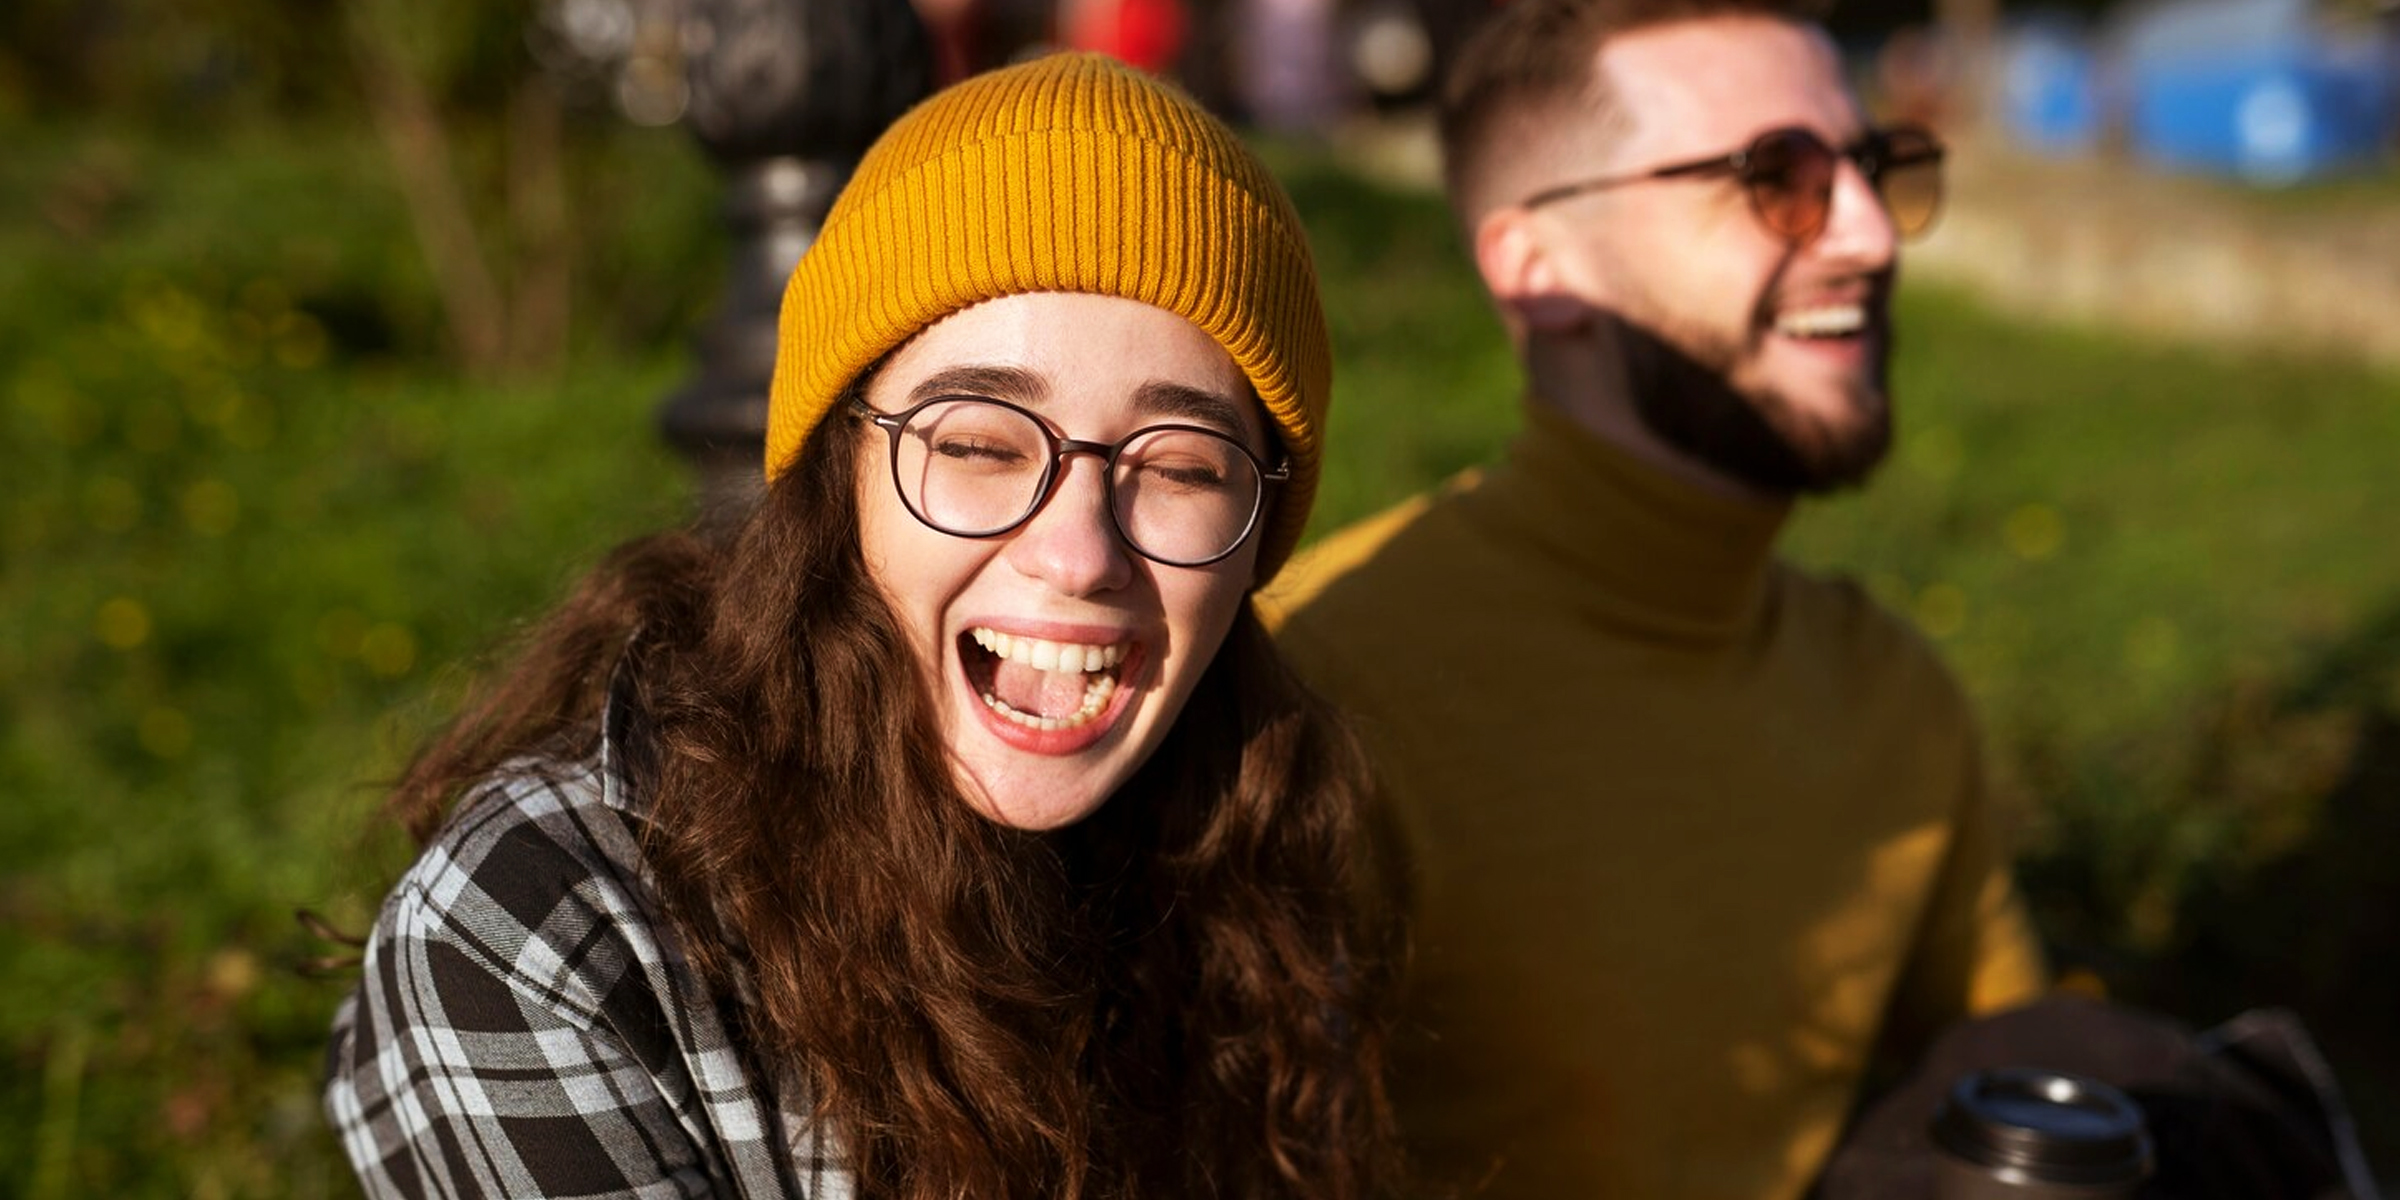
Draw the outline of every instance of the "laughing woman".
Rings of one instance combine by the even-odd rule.
[[[393,801],[427,846],[384,904],[368,944],[363,983],[335,1020],[327,1108],[368,1191],[377,1196],[1344,1197],[1374,1194],[1389,1178],[1379,1036],[1393,939],[1364,898],[1357,846],[1363,771],[1349,740],[1280,667],[1248,603],[1293,547],[1314,490],[1327,397],[1328,349],[1311,266],[1290,202],[1226,129],[1171,89],[1097,56],[1058,56],[966,81],[906,115],[868,154],[787,288],[769,420],[765,498],[735,534],[669,533],[622,548],[535,631],[515,665],[413,762]]]

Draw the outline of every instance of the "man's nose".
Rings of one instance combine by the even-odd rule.
[[[1095,455],[1075,454],[1061,459],[1058,476],[1039,510],[1011,536],[1007,556],[1011,565],[1022,574],[1040,580],[1062,594],[1076,596],[1094,595],[1127,585],[1134,574],[1133,552],[1119,533],[1112,517],[1107,460]]]
[[[1844,160],[1835,172],[1825,227],[1811,248],[1819,257],[1868,271],[1883,270],[1896,258],[1899,237],[1896,223],[1873,182],[1855,162]]]

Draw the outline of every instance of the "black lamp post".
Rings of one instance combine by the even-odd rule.
[[[932,65],[927,34],[908,0],[681,0],[680,34],[690,92],[684,120],[727,177],[724,219],[732,234],[730,273],[717,313],[695,338],[696,375],[664,402],[659,417],[663,437],[697,468],[703,515],[720,517],[746,508],[761,487],[765,423],[782,287],[866,146],[930,88]]]

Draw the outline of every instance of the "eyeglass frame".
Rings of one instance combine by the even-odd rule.
[[[1830,221],[1832,197],[1828,194],[1825,217],[1805,236],[1783,235],[1765,215],[1751,176],[1752,157],[1769,138],[1798,133],[1858,168],[1876,192],[1878,202],[1890,213],[1889,203],[1881,191],[1881,177],[1886,168],[1929,162],[1939,169],[1946,159],[1947,148],[1931,130],[1916,123],[1900,123],[1870,129],[1846,146],[1834,146],[1806,126],[1778,126],[1761,131],[1732,152],[1624,174],[1577,181],[1542,189],[1523,199],[1518,206],[1529,210],[1586,194],[1655,180],[1732,175],[1741,183],[1755,215],[1773,232],[1795,245],[1805,244],[1823,233],[1825,222]],[[1888,145],[1895,134],[1912,134],[1926,139],[1928,156],[1900,162],[1878,161],[1873,155],[1874,143]],[[1902,236],[1915,237],[1932,224],[1930,213],[1926,226]]]
[[[1196,424],[1173,422],[1141,426],[1112,443],[1070,438],[1058,434],[1039,415],[1018,404],[992,397],[961,392],[930,396],[897,413],[885,413],[855,395],[849,399],[854,412],[887,433],[889,475],[902,504],[919,523],[939,533],[968,540],[987,540],[1012,534],[1040,513],[1053,497],[1065,457],[1082,453],[1102,459],[1111,529],[1124,545],[1147,560],[1164,566],[1190,568],[1210,566],[1235,554],[1255,533],[1266,510],[1268,487],[1288,483],[1293,475],[1288,452],[1270,470],[1250,448],[1224,430]],[[1049,440],[1050,452],[1039,482],[1025,511],[1004,526],[985,532],[963,533],[942,526],[920,511],[901,479],[899,459],[901,433],[915,416],[932,405],[952,402],[974,402],[1003,408],[1027,418]],[[1250,517],[1224,550],[1203,559],[1180,561],[1160,556],[1143,547],[1127,531],[1119,511],[1114,471],[1120,454],[1138,438],[1162,432],[1192,432],[1220,439],[1250,462],[1258,479]]]

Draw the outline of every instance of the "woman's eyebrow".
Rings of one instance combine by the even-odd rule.
[[[1047,381],[1038,373],[1024,368],[1001,365],[962,365],[939,370],[911,388],[905,402],[912,405],[943,396],[968,395],[998,399],[1039,409],[1050,395]],[[1239,437],[1245,430],[1241,405],[1248,402],[1185,384],[1154,380],[1138,387],[1131,398],[1135,411],[1145,418],[1162,418],[1209,425]]]
[[[1158,416],[1217,426],[1229,433],[1239,435],[1246,429],[1241,417],[1241,402],[1218,393],[1171,382],[1151,381],[1137,389],[1134,398],[1136,409],[1146,416]]]
[[[947,368],[930,375],[910,390],[907,400],[911,405],[946,395],[972,395],[1004,400],[1023,405],[1038,405],[1048,394],[1046,383],[1037,373],[1022,368],[997,365],[967,365]]]

